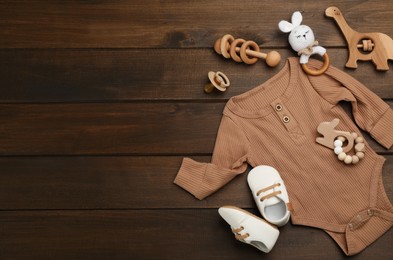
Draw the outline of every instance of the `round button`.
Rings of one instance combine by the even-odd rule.
[[[284,116],[282,119],[284,123],[288,123],[290,120],[290,118],[288,116]]]
[[[276,111],[281,111],[282,109],[282,105],[280,104],[276,104],[276,105],[275,107]]]

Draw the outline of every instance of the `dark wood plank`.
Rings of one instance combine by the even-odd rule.
[[[253,247],[236,241],[228,225],[218,214],[216,209],[209,210],[142,210],[120,211],[64,211],[0,212],[0,220],[2,224],[0,231],[0,236],[7,239],[0,239],[0,256],[4,259],[48,258],[65,259],[76,258],[113,259],[152,259],[182,259],[186,258],[205,259],[215,258],[226,259],[259,259],[264,256],[273,259],[311,259],[320,258],[321,252],[324,259],[342,259],[344,255],[332,239],[322,230],[306,227],[287,225],[280,229],[280,236],[273,250],[267,255]],[[390,248],[393,241],[393,233],[391,229],[354,259],[389,259],[393,258],[393,252]],[[253,214],[258,214],[255,210],[251,210]]]
[[[0,102],[12,103],[23,102],[112,102],[136,100],[200,100],[215,99],[226,100],[232,96],[237,95],[249,90],[270,78],[280,70],[286,58],[296,56],[290,49],[280,49],[283,58],[280,66],[276,68],[268,68],[262,61],[252,66],[237,63],[217,55],[212,49],[166,50],[153,49],[149,50],[62,50],[0,50],[0,83],[3,87],[0,97]],[[393,88],[391,84],[393,80],[393,74],[377,72],[371,62],[359,63],[359,68],[355,70],[344,69],[348,53],[346,49],[329,49],[332,65],[344,70],[365,84],[371,90],[383,98],[393,98]],[[222,71],[226,73],[230,79],[232,85],[227,92],[208,95],[203,92],[203,85],[208,82],[207,74],[209,70]]]
[[[126,154],[130,155],[147,154],[208,154],[212,152],[225,103],[120,103],[110,104],[0,104],[0,155],[89,155]],[[366,135],[367,140],[376,152],[393,152],[393,147],[388,151]]]
[[[215,137],[222,114],[224,103],[210,103],[206,104],[190,103],[125,103],[121,104],[86,104],[8,105],[0,105],[0,155],[20,155],[43,154],[52,155],[67,154],[72,155],[95,154],[137,154],[144,153],[151,154],[210,153],[214,144]]]
[[[255,205],[246,180],[247,172],[234,179],[227,185],[211,196],[202,201],[198,200],[178,186],[173,183],[183,158],[179,156],[171,157],[26,157],[20,158],[0,157],[0,210],[27,209],[132,209],[195,208],[215,208],[225,205],[236,205],[243,208],[253,208]],[[387,155],[382,175],[386,192],[391,201],[393,201],[393,155]],[[210,156],[198,157],[192,156],[193,159],[202,162],[210,162]]]
[[[269,2],[248,0],[242,2],[241,6],[236,2],[230,2],[223,0],[197,2],[191,2],[174,0],[162,2],[158,0],[150,1],[139,0],[135,1],[119,0],[115,2],[111,1],[23,1],[0,1],[0,48],[148,48],[152,47],[173,48],[210,47],[218,37],[230,33],[236,36],[253,40],[265,46],[288,46],[286,35],[280,32],[277,25],[280,20],[289,20],[293,11],[299,10],[304,12],[304,23],[312,27],[323,46],[345,46],[345,41],[334,21],[324,16],[324,11],[328,6],[335,5],[342,9],[348,22],[354,29],[364,32],[382,32],[393,36],[393,19],[392,15],[393,7],[382,0],[378,1],[331,1],[324,5],[317,1],[309,0],[301,3],[278,0]]]

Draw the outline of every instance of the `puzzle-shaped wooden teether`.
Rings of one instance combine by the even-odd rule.
[[[393,40],[385,34],[381,33],[360,33],[349,27],[340,10],[336,7],[328,7],[325,12],[326,16],[331,17],[335,20],[342,32],[347,42],[349,51],[349,57],[345,66],[349,68],[357,68],[357,60],[367,61],[370,60],[375,64],[377,70],[389,70],[388,59],[393,60]]]

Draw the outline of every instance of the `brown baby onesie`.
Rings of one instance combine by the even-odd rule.
[[[321,122],[339,118],[340,122],[336,129],[361,134],[359,128],[369,132],[374,139],[388,149],[393,145],[393,111],[388,105],[354,78],[332,66],[322,76],[309,76],[302,71],[298,58],[289,58],[280,72],[266,82],[245,93],[230,99],[224,110],[214,149],[211,163],[201,163],[185,158],[174,182],[200,199],[210,195],[239,174],[245,172],[248,163],[253,167],[260,165],[270,165],[278,170],[286,185],[293,208],[291,215],[292,223],[320,228],[326,231],[339,245],[348,256],[358,253],[378,238],[393,225],[393,208],[384,190],[381,175],[384,158],[374,152],[366,141],[365,157],[356,164],[348,166],[339,160],[333,150],[319,144],[315,141],[318,136],[317,127]],[[352,111],[356,124],[337,102],[348,101],[352,103]],[[320,66],[319,62],[311,59],[309,65]]]

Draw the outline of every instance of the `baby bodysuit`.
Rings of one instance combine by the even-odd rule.
[[[293,224],[311,226],[325,230],[338,244],[347,255],[353,255],[361,251],[393,226],[393,207],[384,190],[381,174],[385,159],[372,150],[365,140],[365,157],[356,164],[347,165],[340,161],[331,149],[321,145],[315,141],[318,136],[317,128],[320,123],[338,118],[340,122],[336,129],[341,131],[354,132],[361,136],[360,128],[366,131],[385,148],[389,149],[393,143],[393,111],[385,102],[354,78],[332,66],[321,76],[310,76],[304,73],[300,66],[298,58],[289,58],[281,71],[264,83],[245,93],[231,98],[226,105],[218,132],[211,163],[200,163],[185,157],[174,182],[199,199],[203,199],[218,190],[236,176],[246,171],[247,166],[270,165],[278,170],[285,183],[293,209],[291,216]],[[338,102],[347,101],[351,102],[354,121],[344,110]],[[310,59],[309,66],[320,66],[319,62]]]

